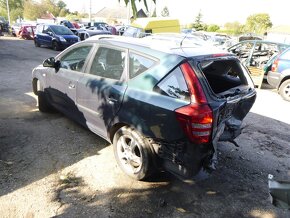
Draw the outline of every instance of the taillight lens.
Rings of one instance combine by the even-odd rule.
[[[208,143],[210,140],[211,135],[212,131],[212,127],[213,117],[211,108],[206,104],[204,105],[191,104],[186,106],[179,108],[175,110],[177,118],[177,119],[180,123],[182,127],[182,128],[191,141],[197,144]]]
[[[213,116],[212,110],[209,106],[201,85],[196,74],[192,68],[189,63],[182,63],[181,68],[187,83],[191,98],[191,104],[182,107],[175,110],[177,118],[181,125],[184,131],[191,141],[197,144],[207,143],[210,141],[212,132]]]
[[[278,69],[278,62],[280,61],[277,60],[276,59],[272,65],[271,70],[272,72],[276,72]]]

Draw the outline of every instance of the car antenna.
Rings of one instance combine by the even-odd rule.
[[[186,34],[181,41],[180,44],[180,48],[182,48],[182,45],[184,40],[187,36]]]

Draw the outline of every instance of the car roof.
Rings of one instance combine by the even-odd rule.
[[[52,26],[63,27],[65,27],[63,25],[53,24],[44,23],[40,24],[37,25],[41,25]]]
[[[200,56],[216,54],[221,54],[221,53],[225,55],[232,56],[232,53],[218,48],[213,48],[209,49],[208,47],[198,46],[183,47],[177,46],[174,42],[171,46],[168,42],[160,42],[159,40],[155,40],[144,38],[137,38],[120,36],[108,35],[96,35],[98,36],[93,36],[84,41],[95,42],[114,45],[115,46],[126,48],[133,50],[140,51],[149,55],[157,56],[167,54],[180,55],[178,56],[189,57]],[[153,55],[153,51],[155,51],[154,53]]]
[[[237,43],[237,44],[249,42],[251,42],[255,43],[255,42],[270,43],[280,45],[286,45],[290,46],[289,44],[272,41],[266,40],[244,40]]]

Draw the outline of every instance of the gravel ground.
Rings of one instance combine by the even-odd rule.
[[[147,182],[134,181],[123,174],[118,167],[114,159],[112,145],[58,113],[52,114],[44,114],[39,112],[36,105],[36,99],[31,90],[31,70],[48,57],[54,56],[58,53],[47,48],[35,48],[32,41],[19,40],[16,38],[0,37],[0,202],[0,217],[161,217],[246,217],[261,218],[290,217],[289,211],[282,210],[271,205],[268,194],[267,175],[272,174],[277,178],[290,178],[290,103],[282,100],[278,94],[267,86],[258,91],[258,98],[253,108],[244,121],[245,128],[237,140],[240,147],[236,147],[229,143],[220,143],[219,148],[219,162],[218,169],[208,178],[197,181],[182,181],[166,173],[161,173]]]

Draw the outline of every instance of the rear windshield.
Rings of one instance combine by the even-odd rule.
[[[251,85],[253,86],[252,82],[246,69],[242,66],[240,62],[234,59],[232,60],[224,60],[221,59],[217,60],[206,60],[200,62],[199,67],[202,72],[206,78],[208,83],[215,94],[222,93],[230,90],[234,88]]]

